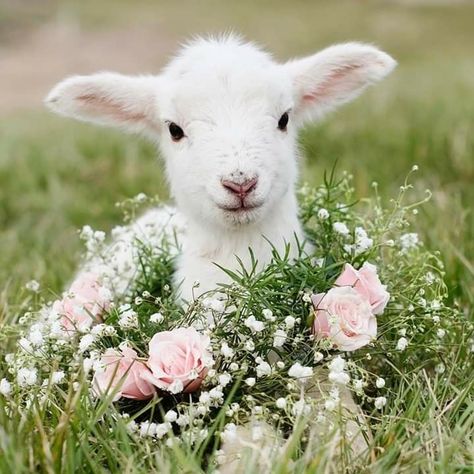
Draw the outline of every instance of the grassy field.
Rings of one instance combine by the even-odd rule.
[[[232,28],[268,46],[280,58],[309,53],[335,41],[362,40],[378,44],[399,60],[399,67],[392,77],[325,121],[304,131],[300,140],[306,157],[300,180],[319,184],[324,170],[331,168],[337,159],[338,168],[354,174],[358,196],[369,194],[372,182],[377,180],[382,197],[392,197],[414,163],[420,166],[415,185],[421,196],[427,187],[434,193],[432,201],[419,210],[416,229],[430,248],[440,250],[446,265],[446,276],[452,302],[471,315],[474,301],[474,219],[471,208],[474,202],[474,27],[474,4],[418,5],[413,2],[306,2],[302,1],[182,2],[93,2],[89,0],[81,2],[45,2],[34,7],[22,3],[20,16],[14,1],[0,8],[0,36],[5,48],[14,43],[24,32],[58,18],[74,22],[87,31],[117,31],[117,38],[131,26],[158,30],[172,41],[180,41],[191,34]],[[53,291],[59,291],[76,269],[80,248],[76,230],[85,224],[107,230],[120,220],[120,212],[113,203],[142,192],[167,198],[167,190],[153,146],[137,138],[60,119],[34,107],[30,110],[0,114],[0,327],[18,317],[25,308],[24,282],[34,278]],[[384,432],[392,432],[393,447],[388,443],[373,472],[391,469],[408,472],[472,472],[474,455],[471,432],[474,407],[474,395],[469,373],[463,386],[433,385],[429,399],[420,410],[422,391],[407,391],[412,398],[403,413],[406,423],[394,419]],[[38,455],[40,471],[55,472],[54,466],[47,463],[48,453],[63,449],[80,452],[63,471],[71,473],[83,457],[96,455],[86,439],[69,435],[62,438],[41,431],[42,423],[18,415],[18,425],[0,426],[0,451],[10,455],[0,462],[1,473],[16,463],[19,472],[27,472],[33,456]],[[438,414],[450,401],[448,393],[464,394],[468,402],[461,411]],[[79,430],[88,429],[82,418],[89,415],[79,406],[72,425]],[[114,438],[103,450],[129,449]],[[0,336],[0,343],[6,351],[12,341]],[[121,472],[134,472],[133,467],[123,465]],[[419,462],[402,463],[419,455]],[[160,50],[160,58],[173,53]],[[24,435],[29,442],[20,449]],[[419,437],[409,435],[419,429]]]

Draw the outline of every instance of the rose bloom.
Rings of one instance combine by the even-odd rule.
[[[369,302],[354,288],[346,286],[332,288],[326,293],[322,293],[312,296],[312,302],[315,309],[315,319],[313,325],[313,331],[316,336],[323,338],[329,338],[340,351],[353,351],[366,345],[377,336],[377,322]]]
[[[101,285],[98,280],[98,276],[92,273],[83,273],[73,282],[70,288],[65,294],[62,300],[55,301],[52,308],[57,314],[61,316],[61,325],[68,331],[72,331],[76,329],[89,328],[93,323],[101,321],[100,315],[109,308],[112,300],[111,292]]]
[[[343,287],[346,286],[352,287],[361,295],[366,298],[370,305],[374,314],[381,314],[384,310],[389,300],[390,295],[386,290],[386,286],[381,283],[375,266],[365,261],[360,270],[356,270],[351,264],[345,264],[343,271],[335,282],[335,286]]]
[[[195,328],[190,327],[186,328],[178,328],[171,331],[160,332],[154,335],[149,344],[149,353],[148,366],[152,372],[146,375],[146,379],[161,389],[174,393],[183,392],[192,392],[198,389],[207,372],[207,368],[212,360],[208,349],[210,342],[209,337],[202,335]]]
[[[144,378],[144,374],[148,373],[149,371],[145,364],[137,359],[137,354],[132,348],[124,347],[119,350],[108,348],[102,357],[100,362],[104,367],[104,371],[96,371],[93,381],[93,389],[95,393],[102,395],[108,392],[114,392],[113,402],[117,400],[122,397],[133,399],[142,400],[151,398],[155,392],[155,387]]]

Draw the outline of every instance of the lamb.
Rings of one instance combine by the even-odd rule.
[[[250,247],[260,267],[271,260],[271,242],[280,252],[290,243],[290,257],[298,254],[294,240],[305,241],[299,220],[295,188],[298,176],[298,160],[297,131],[308,121],[321,119],[326,113],[355,98],[370,85],[382,79],[394,69],[396,63],[389,55],[370,45],[353,43],[335,45],[313,55],[281,64],[260,48],[233,35],[214,38],[198,39],[185,46],[159,75],[129,76],[108,72],[67,78],[53,89],[46,99],[47,106],[59,114],[102,125],[114,126],[142,134],[156,143],[163,157],[171,194],[176,203],[176,211],[166,208],[150,211],[132,226],[133,233],[141,232],[149,239],[154,239],[161,226],[178,229],[182,247],[175,275],[175,284],[184,300],[189,301],[227,281],[228,277],[218,266],[234,269],[238,268],[237,255],[246,266],[250,263]],[[358,410],[347,391],[345,406],[354,414]],[[128,237],[119,240],[119,248],[126,247]],[[229,452],[241,449],[240,445],[227,447]]]
[[[296,253],[295,239],[304,240],[299,220],[295,190],[298,163],[297,130],[309,120],[319,119],[329,111],[357,97],[367,86],[384,78],[397,64],[390,56],[372,46],[356,43],[335,45],[313,55],[281,64],[276,62],[262,49],[235,36],[228,36],[195,40],[183,48],[160,75],[128,76],[107,72],[67,78],[53,89],[46,99],[47,106],[59,114],[102,125],[115,126],[144,135],[157,144],[164,158],[167,180],[181,220],[185,220],[187,229],[183,236],[182,250],[174,281],[186,301],[225,282],[226,276],[215,264],[232,269],[237,266],[236,255],[249,264],[251,248],[261,267],[271,259],[270,241],[280,251],[290,242],[292,255]]]

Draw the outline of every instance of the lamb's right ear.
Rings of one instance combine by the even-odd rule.
[[[59,114],[75,118],[79,120],[105,125],[122,127],[132,131],[152,131],[158,127],[156,119],[156,102],[157,76],[128,76],[107,72],[84,76],[74,76],[66,79],[55,86],[44,101],[50,109]]]

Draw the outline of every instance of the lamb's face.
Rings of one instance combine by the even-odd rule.
[[[160,75],[131,77],[113,73],[103,73],[69,78],[54,88],[46,99],[49,106],[58,113],[101,124],[118,126],[143,133],[158,142],[164,156],[172,193],[182,211],[202,225],[237,227],[265,219],[292,190],[296,177],[296,128],[308,118],[319,118],[326,112],[356,97],[369,85],[385,77],[395,66],[395,61],[386,54],[371,46],[354,43],[333,46],[311,56],[283,64],[276,64],[268,54],[253,45],[232,37],[224,37],[219,39],[197,40],[183,50]]]
[[[159,144],[166,161],[167,174],[173,194],[180,209],[191,217],[205,224],[211,223],[223,226],[240,226],[263,219],[293,187],[296,178],[295,127],[292,115],[293,102],[290,79],[283,69],[266,58],[263,62],[243,55],[232,62],[225,56],[221,64],[215,60],[202,68],[202,59],[197,67],[194,57],[182,59],[179,64],[165,73],[165,77],[173,76],[163,84],[164,89],[168,86],[167,100],[161,104],[159,116],[161,127]],[[174,75],[175,68],[181,71]]]

